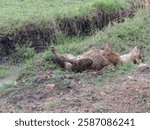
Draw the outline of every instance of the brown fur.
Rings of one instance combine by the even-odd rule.
[[[52,51],[56,62],[56,63],[60,65],[62,67],[68,69],[72,69],[74,71],[80,72],[85,70],[87,69],[100,70],[104,68],[106,66],[111,65],[111,64],[115,66],[119,63],[123,64],[122,63],[122,62],[119,54],[114,52],[113,51],[112,47],[109,45],[102,49],[104,50],[94,48],[90,49],[87,51],[77,56],[74,56],[70,54],[58,54],[53,47]]]

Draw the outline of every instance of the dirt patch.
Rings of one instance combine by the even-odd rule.
[[[63,75],[69,79],[69,83],[65,85],[57,85],[57,83],[54,84],[49,82],[52,78],[52,71],[43,72],[42,74],[41,71],[37,77],[36,85],[35,83],[32,87],[27,88],[20,85],[20,88],[16,88],[4,94],[0,93],[0,108],[1,112],[150,112],[150,95],[149,97],[150,89],[150,75],[149,71],[145,72],[141,71],[140,67],[133,75],[124,77],[118,80],[113,82],[109,85],[100,86],[96,86],[92,83],[88,82],[82,83],[79,77],[71,75]],[[84,72],[88,75],[91,74],[91,77],[95,77],[93,76],[99,73],[97,72]],[[63,82],[66,79],[62,79]]]

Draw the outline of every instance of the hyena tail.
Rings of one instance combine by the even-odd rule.
[[[51,51],[54,55],[58,55],[57,54],[56,50],[54,46],[50,46]]]
[[[60,55],[56,50],[54,46],[50,46],[50,49],[53,55],[54,60],[56,64],[61,65],[59,66],[64,68],[65,66],[65,64],[63,56]]]

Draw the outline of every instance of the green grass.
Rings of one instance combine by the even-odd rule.
[[[49,101],[48,104],[48,109],[51,110],[57,107],[58,105],[58,103],[54,101]]]
[[[35,72],[36,72],[36,68],[32,66],[27,64],[24,68],[24,70],[23,68],[19,75],[19,77],[22,76],[27,77],[25,76],[30,77],[34,76]]]
[[[150,23],[150,18],[145,19],[145,15],[148,13],[144,10],[139,10],[134,18],[130,19],[125,19],[127,20],[123,23],[117,24],[117,23],[112,26],[108,26],[105,30],[97,32],[96,35],[88,37],[82,38],[69,39],[63,40],[62,44],[57,44],[56,49],[61,53],[70,53],[76,55],[77,55],[92,47],[98,47],[98,48],[106,45],[107,44],[112,44],[114,48],[114,50],[122,54],[124,54],[130,51],[133,47],[137,45],[142,44],[145,46],[144,51],[143,50],[145,58],[144,56],[145,63],[150,63],[150,58],[149,60],[150,54],[150,26],[149,21]],[[65,81],[61,79],[65,74],[78,75],[81,79],[81,81],[86,82],[87,82],[87,78],[89,83],[95,84],[97,86],[102,86],[107,83],[108,84],[112,82],[120,77],[131,74],[135,69],[136,65],[131,65],[133,64],[128,63],[122,66],[118,66],[115,70],[109,70],[104,74],[93,78],[90,77],[88,78],[86,73],[79,73],[75,74],[71,72],[65,71],[59,67],[51,61],[52,57],[52,54],[49,49],[44,52],[45,53],[40,53],[30,60],[27,66],[27,68],[29,64],[30,68],[34,68],[34,71],[31,71],[30,69],[26,69],[25,73],[22,75],[26,75],[28,79],[29,78],[35,75],[37,71],[42,70],[53,69],[53,74],[50,83],[55,83],[62,86],[59,87],[67,86],[69,84],[70,80],[66,79]]]
[[[0,77],[4,78],[5,77],[8,75],[8,68],[4,65],[0,65]]]
[[[100,31],[95,35],[91,37],[88,37],[84,39],[78,43],[74,42],[71,44],[58,45],[57,48],[59,52],[64,53],[69,53],[77,55],[88,49],[92,47],[101,47],[106,45],[107,44],[112,44],[114,48],[114,50],[122,54],[128,53],[134,46],[141,44],[143,44],[145,47],[143,51],[144,55],[144,62],[146,63],[150,63],[150,58],[149,60],[150,54],[150,26],[149,21],[150,23],[150,18],[145,18],[146,14],[147,14],[146,10],[139,10],[134,18],[130,19],[127,19],[126,22],[118,24],[117,23],[112,26],[108,26],[104,31]],[[105,74],[94,79],[88,80],[88,82],[95,82],[95,84],[100,85],[98,86],[108,83],[108,84],[119,77],[130,74],[134,71],[136,66],[129,63],[126,64],[122,66],[118,66],[116,70],[110,70]],[[84,78],[85,77],[81,76],[83,81],[84,81]],[[85,80],[87,81],[86,77]]]
[[[96,108],[95,108],[97,113],[103,113],[107,111],[107,108],[103,106],[99,105],[101,106],[96,106]]]
[[[114,26],[109,26],[103,31],[98,31],[95,36],[88,37],[84,39],[78,43],[74,42],[71,44],[58,45],[57,47],[58,51],[62,52],[63,53],[67,53],[69,52],[73,54],[78,54],[92,47],[101,47],[107,44],[109,44],[113,45],[115,51],[116,51],[122,54],[129,52],[131,49],[133,47],[137,45],[142,44],[145,46],[145,50],[148,50],[144,52],[146,60],[149,60],[148,56],[150,56],[150,52],[149,54],[150,48],[150,26],[149,21],[150,23],[150,18],[147,18],[145,21],[145,18],[144,18],[147,13],[146,10],[139,10],[134,18],[130,19],[127,19],[126,22],[118,24],[116,23],[115,22]]]
[[[4,92],[3,93],[7,92],[12,89],[12,86],[14,86],[14,82],[13,81],[11,82],[10,80],[10,82],[0,85],[0,92]]]
[[[16,46],[16,55],[20,60],[21,62],[25,62],[31,59],[36,55],[36,51],[32,48],[28,46]],[[17,58],[16,57],[16,59],[17,59]]]
[[[124,0],[35,0],[6,0],[1,0],[0,3],[0,35],[10,33],[16,29],[18,29],[23,26],[30,24],[39,25],[37,26],[42,26],[49,22],[53,22],[58,18],[60,19],[66,17],[72,17],[81,15],[85,15],[94,10],[97,8],[101,8],[110,11],[117,9],[121,7],[123,8],[127,6],[127,2]]]
[[[106,71],[103,75],[97,76],[98,77],[94,79],[93,82],[93,84],[94,82],[96,86],[100,88],[103,86],[108,85],[111,83],[114,83],[118,81],[119,78],[120,80],[123,76],[132,74],[135,70],[136,66],[130,63],[126,63],[126,64],[118,66],[116,69],[111,69]]]
[[[11,33],[16,29],[29,24],[34,24],[41,27],[49,22],[54,22],[58,18],[70,17],[79,16],[85,15],[97,8],[101,8],[105,10],[111,11],[127,5],[125,1],[126,0],[73,0],[22,0],[0,0],[0,36],[4,34]],[[92,47],[96,47],[98,48],[106,45],[107,44],[113,44],[114,50],[122,54],[129,52],[131,48],[135,46],[140,44],[144,44],[144,56],[145,63],[150,63],[150,23],[150,18],[144,18],[147,13],[146,10],[139,10],[134,18],[128,19],[123,23],[118,24],[114,22],[114,26],[109,25],[108,27],[101,31],[96,32],[96,34],[92,36],[88,37],[80,37],[72,39],[66,38],[61,37],[57,44],[56,49],[61,53],[70,53],[74,55],[77,55],[87,50]],[[49,48],[45,52],[37,54],[32,48],[25,46],[16,46],[16,56],[18,56],[25,65],[24,69],[20,72],[19,76],[22,81],[21,87],[33,87],[36,83],[36,76],[37,72],[41,71],[52,70],[51,78],[47,82],[54,84],[62,89],[64,89],[70,84],[72,79],[67,78],[66,75],[80,79],[81,84],[87,83],[96,85],[97,87],[101,87],[107,84],[109,84],[115,81],[119,78],[133,73],[136,66],[129,63],[122,66],[119,66],[114,70],[111,69],[106,71],[103,75],[100,75],[93,77],[85,72],[81,73],[76,73],[68,71],[62,69],[57,65],[52,62],[52,54]],[[6,92],[12,89],[12,86],[14,86],[14,82],[10,83],[3,84],[0,88],[0,92]],[[8,69],[5,65],[0,65],[0,77],[6,77],[8,74]],[[50,101],[47,108],[52,109],[57,107],[57,102]],[[102,106],[97,106],[96,109],[97,112],[105,112],[105,108]],[[142,101],[143,97],[142,94],[139,96]]]

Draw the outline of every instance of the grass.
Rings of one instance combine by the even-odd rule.
[[[90,48],[91,47],[99,47],[109,44],[113,45],[115,51],[116,51],[122,54],[129,52],[131,48],[137,45],[141,44],[145,45],[145,49],[147,50],[145,53],[147,61],[148,59],[150,47],[150,43],[149,45],[150,39],[150,23],[149,25],[150,18],[147,18],[147,20],[144,20],[144,15],[146,15],[146,11],[145,10],[141,10],[137,12],[135,17],[131,19],[127,19],[126,22],[118,24],[117,23],[112,26],[111,25],[107,27],[104,31],[100,31],[95,34],[94,36],[85,38],[84,40],[77,44],[76,42],[73,43],[68,45],[68,44],[61,45],[57,46],[58,50],[63,53],[67,53],[70,52],[76,54],[78,54]]]
[[[51,110],[57,107],[58,105],[58,103],[54,101],[49,101],[48,104],[48,109]]]
[[[34,77],[37,70],[36,69],[36,68],[30,65],[26,65],[24,68],[24,70],[23,68],[21,72],[20,72],[18,77],[24,77],[24,82],[28,84],[32,83],[34,81]]]
[[[12,89],[12,86],[14,86],[14,82],[13,81],[11,82],[10,80],[10,82],[3,84],[0,86],[0,92],[4,92],[3,93],[7,92]]]
[[[96,108],[95,108],[97,113],[103,113],[107,111],[107,108],[103,106],[99,105],[100,106],[96,106]]]
[[[136,66],[130,63],[126,63],[126,64],[118,66],[117,68],[113,70],[114,69],[107,70],[103,75],[97,76],[98,77],[93,80],[93,81],[97,87],[101,88],[102,86],[109,85],[111,83],[117,82],[118,80],[119,79],[126,75],[129,75],[133,73],[135,69]]]
[[[147,12],[144,10],[139,10],[134,18],[130,19],[125,19],[127,20],[123,23],[119,23],[121,24],[114,23],[114,26],[109,25],[106,29],[102,31],[98,31],[95,36],[77,38],[71,39],[64,39],[60,40],[60,42],[56,47],[57,51],[61,53],[70,53],[76,55],[77,55],[92,47],[98,47],[98,48],[106,45],[107,44],[112,44],[114,48],[114,50],[122,54],[129,52],[132,47],[139,44],[144,44],[145,48],[144,55],[145,63],[150,63],[149,56],[150,58],[150,26],[149,21],[150,23],[150,18],[145,18],[145,16]],[[23,46],[22,48],[18,47],[17,51],[18,53],[26,63],[24,70],[22,70],[19,76],[24,78],[24,81],[31,86],[35,78],[36,73],[40,70],[44,71],[50,69],[54,71],[51,78],[50,83],[54,83],[58,84],[62,88],[70,83],[70,79],[61,80],[65,74],[67,74],[75,76],[80,77],[83,82],[87,82],[87,75],[83,73],[84,74],[80,73],[75,74],[71,72],[65,71],[58,66],[52,62],[52,54],[50,50],[49,49],[47,50],[43,53],[36,54],[31,48]],[[118,66],[116,70],[108,70],[105,74],[92,78],[90,77],[88,81],[89,83],[93,83],[97,86],[102,86],[107,83],[109,84],[111,82],[119,77],[123,76],[124,75],[130,74],[134,71],[134,67],[136,67],[129,63],[122,66]],[[0,69],[4,71],[0,71],[1,75],[5,75],[7,71],[5,67]]]
[[[144,92],[141,91],[138,96],[139,101],[143,103],[145,103],[145,101],[146,101]]]
[[[33,58],[36,54],[35,50],[32,48],[28,46],[16,46],[16,54],[21,61],[21,62],[25,62]]]
[[[4,65],[0,65],[0,77],[4,78],[5,77],[8,75],[8,68]]]
[[[81,15],[85,15],[94,10],[97,8],[101,8],[110,11],[117,9],[121,7],[123,8],[127,6],[127,2],[124,0],[97,0],[35,0],[6,0],[1,0],[0,3],[0,35],[6,34],[10,33],[16,29],[18,29],[23,26],[30,24],[41,26],[45,25],[46,23],[53,22],[58,18],[61,19],[65,17],[72,17]]]
[[[0,36],[6,34],[11,34],[15,29],[19,29],[23,26],[30,24],[36,25],[40,27],[44,26],[50,22],[54,22],[57,18],[61,19],[65,17],[83,16],[96,9],[96,8],[100,8],[109,11],[122,7],[123,8],[127,5],[125,0],[64,0],[6,0],[0,0]],[[104,86],[115,82],[121,77],[132,74],[134,71],[136,66],[130,63],[128,63],[122,66],[118,66],[115,70],[111,69],[106,71],[103,75],[98,75],[94,76],[86,72],[80,73],[76,73],[62,69],[58,66],[52,62],[52,53],[48,48],[45,52],[37,54],[33,49],[27,46],[17,46],[16,49],[17,54],[25,66],[19,75],[20,82],[15,86],[15,83],[16,82],[5,83],[0,86],[0,92],[4,93],[15,88],[11,86],[14,86],[23,89],[25,87],[31,87],[41,85],[36,78],[36,74],[42,71],[43,72],[50,70],[50,78],[45,80],[49,83],[54,84],[61,89],[65,91],[72,89],[67,89],[72,82],[70,81],[76,80],[82,84],[94,85],[99,88]],[[126,19],[125,23],[114,23],[114,26],[109,25],[108,27],[101,31],[96,32],[93,36],[76,38],[72,39],[67,38],[63,39],[62,37],[56,47],[57,51],[61,53],[69,53],[77,55],[87,50],[92,47],[96,47],[98,48],[106,45],[107,44],[112,44],[116,52],[123,54],[129,52],[132,47],[139,44],[144,44],[144,56],[145,63],[150,63],[150,24],[150,18],[144,18],[147,12],[144,10],[139,10],[134,18],[130,19]],[[7,76],[8,72],[8,68],[4,65],[0,65],[0,78]],[[56,101],[49,101],[47,107],[50,111],[60,106]],[[107,107],[100,105],[95,106],[95,112],[107,112]],[[80,97],[75,99],[73,103],[69,105],[75,106],[73,105],[80,106],[81,104]],[[139,100],[144,103],[144,97],[143,93],[139,93]],[[90,91],[86,94],[90,96]],[[21,110],[16,108],[16,112]],[[42,85],[44,84],[45,78],[42,83]]]
[[[59,53],[70,53],[76,55],[77,55],[92,47],[98,47],[98,48],[106,45],[107,44],[112,44],[114,48],[114,50],[122,54],[129,52],[131,48],[137,45],[142,44],[145,46],[144,51],[144,62],[146,63],[150,63],[149,57],[150,57],[150,26],[149,21],[150,23],[150,18],[145,19],[146,10],[139,10],[134,18],[130,19],[125,19],[127,20],[123,23],[118,24],[114,24],[114,26],[108,26],[104,31],[100,31],[96,33],[96,35],[88,37],[78,39],[78,38],[73,39],[69,39],[63,40],[62,44],[57,45],[56,47]],[[51,82],[62,86],[66,86],[69,84],[70,80],[66,79],[62,81],[62,77],[66,74],[79,75],[77,76],[81,78],[81,81],[86,82],[87,82],[87,75],[85,74],[79,73],[75,74],[71,72],[65,71],[64,70],[60,68],[51,61],[52,57],[52,54],[49,49],[43,53],[37,54],[34,58],[30,60],[29,65],[30,67],[36,69],[33,71],[31,71],[27,69],[25,73],[29,78],[34,75],[37,71],[42,70],[53,69],[54,71],[52,77]],[[112,82],[116,79],[122,76],[130,74],[133,72],[136,66],[129,63],[126,64],[122,66],[118,66],[117,69],[113,70],[108,70],[105,74],[98,76],[94,78],[89,78],[88,82],[96,84],[96,86],[102,86],[107,83],[108,84]],[[30,73],[33,72],[33,75],[29,76],[28,73]]]
[[[99,47],[103,46],[107,44],[112,44],[114,48],[114,50],[122,54],[128,53],[131,49],[133,47],[140,44],[143,44],[145,47],[143,53],[144,51],[144,62],[146,63],[150,63],[150,58],[149,60],[150,54],[150,30],[150,26],[149,21],[150,23],[150,18],[145,19],[145,15],[148,13],[144,10],[139,10],[134,18],[130,19],[127,19],[126,22],[119,24],[114,24],[114,26],[109,26],[103,31],[101,31],[97,32],[97,34],[91,37],[87,38],[79,43],[78,44],[74,43],[69,45],[63,45],[57,46],[58,50],[63,53],[67,53],[69,52],[73,54],[79,54],[84,51],[90,48],[91,47]],[[126,64],[118,67],[117,70],[111,70],[102,76],[98,76],[94,82],[98,83],[100,85],[107,83],[109,83],[121,76],[125,75],[130,74],[134,71],[135,66],[129,63]],[[67,47],[67,51],[66,49]]]

